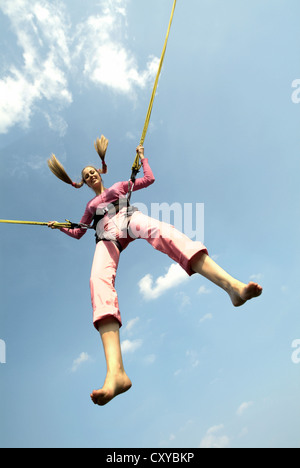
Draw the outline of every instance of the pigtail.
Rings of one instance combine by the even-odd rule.
[[[102,169],[99,170],[101,174],[106,174],[107,172],[107,166],[105,162],[105,157],[109,141],[102,135],[101,134],[101,139],[97,138],[96,142],[94,142],[94,145],[97,152],[101,159],[102,163]]]
[[[51,157],[48,161],[48,165],[53,174],[58,178],[64,182],[76,188],[81,188],[85,182],[81,181],[80,183],[76,183],[72,181],[66,172],[63,166],[62,165],[55,156],[53,153]]]

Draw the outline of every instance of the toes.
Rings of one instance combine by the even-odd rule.
[[[107,391],[105,392],[102,390],[98,391],[95,391],[90,395],[92,400],[95,405],[102,406],[106,405],[112,398]]]
[[[262,293],[263,288],[258,284],[256,283],[251,282],[248,286],[248,296],[249,294],[250,298],[260,296]]]
[[[93,392],[92,394],[90,394],[91,399],[95,405],[96,403],[97,405],[97,397]]]

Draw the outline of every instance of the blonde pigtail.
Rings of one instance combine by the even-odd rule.
[[[66,172],[63,166],[55,156],[53,153],[51,157],[47,162],[50,169],[53,174],[58,178],[64,182],[76,188],[81,188],[84,184],[83,180],[79,183],[77,183],[73,182]]]
[[[109,141],[110,140],[106,139],[102,134],[100,140],[98,137],[97,139],[94,143],[94,146],[102,162],[102,169],[101,169],[98,171],[102,174],[106,174],[107,172],[107,166],[105,162],[105,157]]]

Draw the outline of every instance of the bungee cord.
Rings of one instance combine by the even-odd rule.
[[[53,225],[56,228],[62,228],[73,229],[78,228],[89,229],[93,228],[91,226],[79,223],[80,224],[73,223],[68,220],[64,221],[66,222],[54,222]],[[13,224],[29,225],[36,226],[47,226],[50,224],[47,222],[25,221],[13,220],[0,220],[0,223]]]
[[[156,95],[158,84],[162,69],[166,52],[167,47],[174,16],[177,0],[174,0],[169,23],[161,57],[151,97],[146,117],[144,125],[140,142],[140,145],[143,145],[146,137],[151,117],[153,108],[154,100]],[[132,185],[128,195],[128,200],[130,201],[136,177],[141,168],[141,164],[139,155],[137,152],[132,168],[132,172],[130,180],[132,181]]]

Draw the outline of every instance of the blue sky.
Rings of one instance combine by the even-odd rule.
[[[224,293],[201,277],[185,278],[169,259],[138,240],[122,254],[116,285],[124,324],[121,335],[126,370],[133,382],[133,388],[103,408],[97,408],[90,402],[89,392],[102,386],[106,370],[100,339],[93,327],[89,290],[89,277],[95,242],[91,232],[79,242],[43,227],[1,226],[1,292],[0,337],[6,344],[6,364],[0,364],[0,447],[299,447],[299,405],[300,375],[299,352],[291,345],[300,339],[299,298],[299,236],[300,232],[299,177],[300,123],[299,0],[227,0],[179,0],[145,148],[156,179],[155,185],[134,195],[133,200],[151,207],[151,203],[205,203],[205,243],[211,255],[225,269],[244,282],[254,279],[264,285],[263,297],[235,310]],[[0,0],[1,55],[0,84],[1,219],[45,220],[79,220],[92,193],[86,188],[76,191],[52,177],[45,161],[54,152],[74,179],[79,179],[82,166],[98,163],[92,142],[102,133],[110,139],[107,161],[109,169],[104,185],[128,179],[143,125],[173,0],[86,0]],[[152,288],[146,297],[139,284],[146,275],[152,275]],[[156,289],[162,276],[164,286]]]

